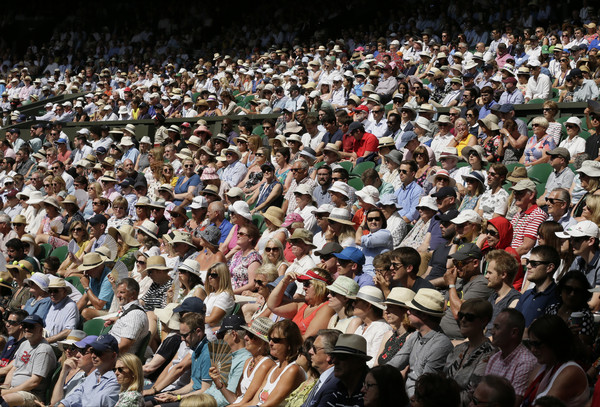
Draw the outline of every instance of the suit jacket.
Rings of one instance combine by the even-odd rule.
[[[328,406],[328,402],[332,401],[333,397],[332,396],[337,390],[339,379],[335,377],[332,371],[328,378],[321,385],[317,392],[313,394],[311,398],[306,400],[302,407],[324,407]]]

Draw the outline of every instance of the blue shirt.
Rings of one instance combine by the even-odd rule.
[[[198,174],[194,174],[193,176],[188,179],[185,183],[183,181],[185,177],[184,176],[180,176],[177,181],[174,191],[175,194],[186,193],[188,192],[189,187],[194,186],[192,187],[197,187],[200,182],[200,178]],[[182,201],[177,199],[172,202],[177,206],[181,205]]]
[[[107,277],[110,272],[110,268],[105,267],[100,279],[90,278],[90,282],[89,287],[99,300],[106,301],[106,303],[103,309],[110,309],[112,300],[114,295],[114,292],[111,284]]]
[[[205,336],[197,346],[192,355],[191,376],[193,383],[193,391],[200,390],[202,386],[202,382],[211,382],[212,380],[209,374],[209,369],[211,366],[208,344],[208,340]]]
[[[420,197],[423,193],[422,187],[417,184],[415,180],[407,186],[402,185],[401,188],[396,191],[396,195],[398,204],[403,207],[397,212],[403,217],[407,217],[411,221],[418,219],[418,212],[416,208],[419,202]]]
[[[48,331],[49,337],[55,335],[66,329],[76,329],[79,319],[79,312],[76,303],[67,295],[63,300],[56,304],[51,303],[51,306],[45,319],[46,325],[46,330]]]
[[[227,389],[233,393],[236,393],[238,384],[242,375],[245,361],[253,356],[244,347],[232,353],[231,367],[229,373],[227,381]],[[215,398],[218,407],[224,407],[230,404],[223,395],[219,389],[218,391],[213,381],[213,383],[210,388],[204,393]]]
[[[501,95],[499,100],[499,104],[523,104],[524,102],[524,97],[522,92],[517,88],[515,88],[515,90],[511,93],[507,92],[509,91],[504,91]]]
[[[373,263],[373,260],[376,255],[393,250],[393,239],[390,231],[386,229],[381,229],[373,233],[370,233],[361,237],[361,244],[360,248],[365,256],[365,263],[362,268],[363,272],[372,276],[375,275]]]
[[[546,308],[549,306],[558,302],[558,296],[556,292],[556,284],[553,282],[544,292],[538,292],[537,287],[527,290],[521,297],[515,308],[515,309],[519,311],[524,315],[527,328],[535,319],[544,314]]]
[[[129,159],[135,164],[140,153],[139,150],[134,147],[131,147],[124,153],[121,159],[121,162],[123,162],[127,159]]]
[[[440,223],[439,219],[434,216],[431,220],[428,230],[430,234],[430,239],[429,250],[435,251],[438,247],[447,243],[447,240],[443,238],[441,234]]]
[[[227,238],[233,226],[227,219],[224,219],[219,226],[218,226],[221,232],[221,236],[219,240],[219,244],[224,243]],[[212,225],[215,226],[214,222]]]
[[[37,315],[44,319],[45,319],[49,309],[52,304],[51,298],[47,297],[40,300],[33,304],[34,298],[29,298],[24,306],[24,310],[28,312],[29,315]]]
[[[118,401],[120,390],[120,386],[113,371],[109,371],[101,376],[96,368],[84,381],[84,382],[77,387],[64,399],[60,401],[65,407],[79,407],[102,406],[114,406]]]
[[[483,105],[480,109],[479,114],[479,118],[480,120],[484,118],[491,113],[491,107],[497,104],[493,99],[491,102],[486,105]]]
[[[222,176],[222,180],[228,183],[232,187],[237,186],[244,178],[247,172],[247,167],[238,160],[232,164],[227,166],[223,171]]]

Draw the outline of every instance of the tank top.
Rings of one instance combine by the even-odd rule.
[[[303,304],[295,316],[294,315],[293,321],[300,329],[302,336],[305,332],[318,311],[324,306],[328,304],[328,302],[324,302],[324,303],[320,305],[310,314],[306,317],[304,317],[304,313],[309,304]]]
[[[251,375],[247,374],[250,366],[250,362],[246,367],[243,372],[242,378],[240,382],[240,387],[241,395],[235,400],[233,404],[236,404],[241,402],[254,377],[255,374],[258,369],[265,361],[269,359],[268,357],[263,357],[254,368],[250,374]]]
[[[257,404],[260,405],[264,403],[268,398],[272,391],[276,388],[278,383],[281,378],[290,367],[296,364],[296,362],[293,362],[286,366],[273,383],[271,380],[272,376],[277,367],[273,368],[269,374],[265,385],[261,391],[259,396],[259,400]]]
[[[569,366],[575,366],[583,371],[579,365],[573,361],[569,361],[561,365],[554,373],[550,378],[548,383],[544,390],[538,393],[536,397],[536,400],[546,395],[552,387],[555,380],[564,369]],[[587,386],[582,393],[575,397],[569,400],[562,400],[564,404],[568,407],[576,407],[585,405],[588,401],[589,397],[589,390]]]

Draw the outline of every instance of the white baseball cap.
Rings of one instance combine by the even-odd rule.
[[[474,210],[464,210],[460,212],[460,213],[457,217],[451,220],[452,223],[459,225],[467,222],[481,224],[483,223],[483,220],[481,216]]]
[[[570,226],[563,232],[555,232],[556,236],[563,239],[568,239],[572,237],[591,237],[598,238],[600,231],[598,227],[594,222],[587,220],[578,223],[574,225]]]

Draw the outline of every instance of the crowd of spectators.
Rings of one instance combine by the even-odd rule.
[[[341,23],[357,9],[353,1],[344,10],[318,14],[310,10],[295,23],[272,24],[253,31],[245,25],[193,42],[214,27],[210,17],[187,37],[167,16],[157,21],[157,31],[55,31],[44,44],[32,43],[17,61],[4,57],[0,89],[5,139],[0,142],[0,309],[3,314],[0,341],[0,406],[280,406],[497,406],[600,406],[600,344],[595,316],[600,309],[600,131],[598,10],[584,2],[580,8],[533,1],[524,6],[448,3],[440,11],[420,4],[409,17],[395,11],[381,18],[382,30],[351,31]],[[559,107],[571,102],[587,103],[576,116],[561,116]],[[518,104],[536,105],[540,112],[530,120],[519,116]],[[151,136],[135,135],[139,119],[154,121]],[[63,129],[67,122],[79,122],[76,136],[69,138]],[[42,113],[30,114],[29,104],[47,100]],[[344,27],[329,39],[325,23]],[[223,115],[219,131],[210,120]]]

